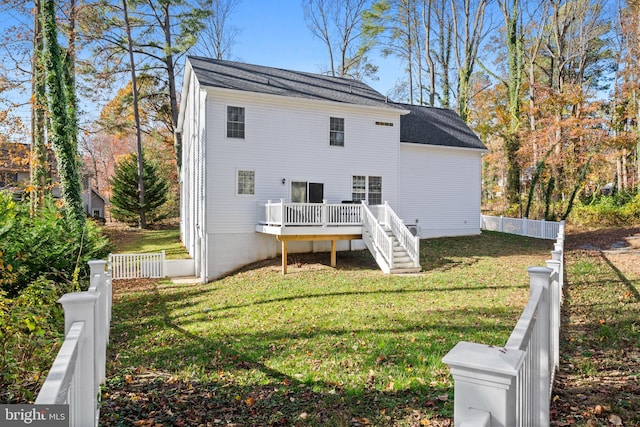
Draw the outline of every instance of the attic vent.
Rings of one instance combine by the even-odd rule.
[[[394,123],[390,122],[387,122],[377,121],[374,123],[378,126],[385,126],[390,127],[394,126]]]

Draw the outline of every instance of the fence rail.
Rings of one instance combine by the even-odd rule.
[[[112,270],[112,280],[125,279],[148,278],[161,278],[165,277],[165,250],[155,253],[123,254],[110,254],[108,260]]]
[[[540,220],[532,220],[525,218],[508,218],[502,217],[481,215],[481,229],[485,230],[502,232],[530,237],[553,240],[557,238],[561,226],[563,227],[564,221],[559,222]]]
[[[89,291],[69,293],[62,296],[59,301],[63,307],[65,315],[65,340],[34,403],[48,405],[55,404],[69,404],[70,427],[84,427],[97,426],[99,417],[99,385],[105,381],[106,348],[109,337],[112,301],[111,272],[106,270],[107,261],[89,261],[91,277]]]
[[[528,271],[530,279],[530,298],[520,318],[506,344],[503,348],[468,342],[460,342],[443,358],[443,362],[449,365],[454,381],[454,421],[457,426],[548,426],[550,420],[549,407],[554,375],[559,366],[559,339],[564,263],[564,224],[560,223],[551,260],[546,261],[546,267],[530,267]]]

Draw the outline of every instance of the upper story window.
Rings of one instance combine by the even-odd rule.
[[[238,170],[237,175],[237,195],[255,195],[255,171],[245,170]]]
[[[344,146],[344,118],[330,117],[330,146]]]
[[[245,108],[243,107],[227,106],[227,138],[234,138],[245,139]]]

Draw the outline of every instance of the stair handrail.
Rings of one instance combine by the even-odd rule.
[[[420,255],[419,248],[419,237],[413,235],[404,223],[390,206],[386,200],[384,204],[385,208],[385,217],[390,228],[393,234],[397,239],[400,244],[407,253],[414,263],[414,267],[420,267],[419,259]]]
[[[383,227],[381,226],[376,217],[369,208],[366,201],[362,201],[362,216],[363,226],[366,231],[368,231],[372,238],[372,242],[377,250],[381,253],[385,260],[388,264],[390,269],[394,269],[393,250],[393,242],[392,238],[388,236]]]

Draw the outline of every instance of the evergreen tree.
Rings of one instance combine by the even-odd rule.
[[[111,182],[112,192],[111,200],[113,217],[118,220],[130,223],[138,222],[143,213],[149,222],[160,219],[156,210],[167,201],[168,181],[159,174],[156,164],[143,158],[143,180],[145,192],[144,204],[141,205],[139,197],[138,174],[138,166],[137,155],[133,153],[118,162]]]

